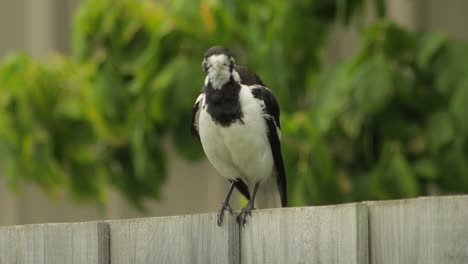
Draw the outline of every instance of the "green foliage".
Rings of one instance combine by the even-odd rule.
[[[15,55],[6,59],[0,69],[0,133],[0,154],[2,158],[2,166],[11,184],[15,185],[19,177],[34,181],[46,189],[52,191],[59,191],[61,186],[68,185],[72,191],[95,196],[100,203],[105,200],[105,188],[102,170],[105,165],[102,158],[105,148],[99,145],[99,141],[86,118],[86,105],[81,103],[85,95],[84,91],[90,89],[88,81],[94,68],[88,64],[77,67],[62,57],[52,57],[45,66],[24,55]],[[67,172],[74,172],[73,176]]]
[[[430,194],[434,192],[453,193],[468,191],[468,172],[466,164],[468,157],[467,132],[464,120],[468,113],[466,109],[468,89],[467,74],[468,45],[447,39],[439,34],[423,32],[411,33],[385,20],[375,24],[365,32],[363,47],[355,56],[320,75],[315,84],[310,87],[314,102],[305,112],[295,115],[308,116],[302,122],[308,126],[315,123],[326,146],[324,151],[308,163],[311,172],[334,169],[334,172],[328,174],[339,188],[338,201],[399,198]],[[306,197],[316,190],[297,183],[291,190],[295,197]],[[302,140],[311,144],[310,149],[324,149],[323,142],[316,142],[316,133],[309,132]],[[289,175],[301,175],[301,161],[299,157],[294,163],[289,165]],[[286,126],[285,136],[299,137],[294,129]],[[321,203],[326,195],[306,201]],[[320,173],[309,173],[316,179],[322,177]],[[299,205],[304,202],[298,198],[293,201]],[[334,188],[328,186],[329,193],[336,193]],[[332,198],[324,202],[335,202]],[[306,113],[311,109],[313,116]]]
[[[183,158],[194,160],[203,157],[200,143],[190,137],[190,118],[192,105],[202,86],[204,76],[200,68],[201,56],[209,46],[224,45],[233,51],[239,64],[248,66],[257,72],[278,97],[282,108],[283,148],[288,177],[290,199],[293,205],[332,203],[366,199],[378,199],[416,196],[436,189],[441,192],[464,192],[468,191],[467,142],[468,126],[464,120],[467,115],[468,79],[464,74],[468,66],[468,46],[435,33],[409,32],[385,20],[385,0],[374,0],[378,21],[364,32],[362,48],[351,58],[329,69],[321,69],[321,53],[330,25],[338,21],[346,26],[364,6],[364,0],[275,1],[183,0],[171,1],[89,0],[83,2],[75,18],[72,38],[73,50],[71,58],[56,56],[41,64],[25,55],[12,55],[0,64],[0,155],[4,172],[14,187],[20,178],[35,182],[51,193],[69,189],[75,197],[95,200],[105,205],[109,185],[119,189],[136,207],[143,208],[144,198],[157,198],[166,174],[166,151],[163,143],[171,141]]]

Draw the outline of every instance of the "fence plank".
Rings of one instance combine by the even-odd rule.
[[[462,264],[468,263],[468,196],[452,196],[448,197],[431,197],[405,200],[378,202],[368,202],[369,207],[370,237],[370,255],[371,263],[388,264],[419,264],[437,264],[441,263]]]
[[[97,222],[0,227],[0,264],[13,263],[114,263],[293,263],[354,263],[405,264],[468,263],[468,196],[446,196],[403,200],[371,202],[329,206],[277,209],[254,211],[246,226],[240,229],[233,216],[228,216],[222,228],[217,227],[215,214],[208,214],[112,221],[101,223]]]
[[[367,208],[361,204],[346,204],[344,205],[295,208],[289,208],[278,210],[262,210],[253,212],[245,227],[241,229],[241,263],[342,263],[351,264],[356,263],[363,264],[367,263]]]
[[[111,246],[111,264],[146,263],[239,263],[239,241],[238,226],[233,217],[227,215],[222,227],[218,227],[216,223],[216,214],[193,215],[137,219],[131,220],[109,221],[112,241]]]
[[[53,224],[27,225],[25,226],[0,227],[0,264],[14,263],[37,264],[90,263],[109,263],[108,253],[109,251],[109,242],[108,225],[104,223],[89,222],[87,223]]]

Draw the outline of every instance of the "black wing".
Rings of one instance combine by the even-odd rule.
[[[194,105],[192,110],[191,127],[191,132],[192,136],[197,138],[200,139],[199,137],[198,128],[198,118],[200,110],[200,109],[202,106],[203,99],[205,95],[204,94],[203,92],[202,92],[197,99]]]
[[[287,207],[287,191],[286,178],[284,164],[281,152],[280,137],[280,119],[279,121],[280,111],[279,106],[277,101],[273,94],[266,87],[257,85],[252,87],[252,93],[254,97],[264,102],[264,108],[263,110],[266,115],[265,120],[267,124],[268,130],[268,137],[273,156],[274,161],[277,174],[277,183],[280,195],[280,198],[282,207]]]
[[[258,75],[251,71],[247,68],[242,66],[235,65],[235,68],[234,68],[238,73],[240,77],[241,81],[242,84],[250,86],[253,85],[260,85],[265,86],[265,85]]]

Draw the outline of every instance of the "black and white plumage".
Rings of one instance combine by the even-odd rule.
[[[202,66],[207,75],[202,91],[195,103],[192,116],[192,134],[200,139],[206,155],[212,164],[222,176],[227,178],[232,184],[218,214],[218,226],[222,223],[225,209],[233,213],[228,201],[234,188],[238,189],[249,201],[238,217],[239,222],[245,224],[247,216],[254,207],[254,203],[257,208],[283,207],[287,206],[286,187],[286,179],[280,144],[280,112],[278,104],[274,96],[257,75],[246,68],[235,65],[234,60],[228,50],[222,47],[211,47],[205,54]]]

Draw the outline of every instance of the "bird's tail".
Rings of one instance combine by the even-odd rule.
[[[255,208],[259,209],[270,208],[280,208],[281,206],[280,196],[275,177],[270,177],[266,180],[261,182],[255,198]]]

